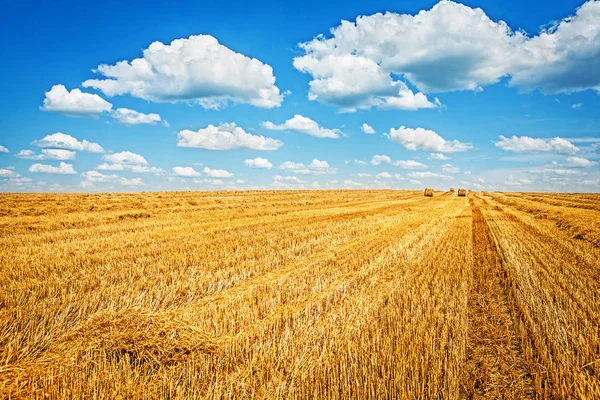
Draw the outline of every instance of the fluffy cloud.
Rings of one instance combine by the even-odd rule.
[[[408,174],[409,177],[416,178],[433,178],[445,180],[454,180],[451,176],[429,172],[413,172]]]
[[[583,104],[581,103],[578,103],[571,105],[571,108],[575,109],[579,109],[582,108]]]
[[[233,174],[228,171],[221,169],[211,169],[207,167],[205,167],[202,172],[207,175],[214,178],[229,178],[234,176],[234,174]]]
[[[10,151],[7,148],[1,145],[0,146],[0,153],[7,153]]]
[[[329,129],[321,127],[313,120],[296,113],[293,118],[289,119],[282,124],[277,125],[269,121],[263,122],[262,126],[267,129],[272,130],[290,130],[303,133],[320,138],[339,138],[342,133],[339,129]]]
[[[578,157],[568,157],[567,160],[568,166],[575,167],[584,167],[584,168],[588,167],[592,167],[596,165],[597,165],[597,163],[584,158]]]
[[[324,161],[316,159],[313,159],[309,165],[288,161],[283,163],[279,166],[279,170],[280,169],[288,171],[299,174],[308,175],[318,175],[333,174],[337,173],[337,169],[330,167],[328,163]]]
[[[13,176],[16,174],[13,170],[6,168],[0,168],[0,178],[4,178],[8,177]]]
[[[172,168],[173,171],[175,175],[182,177],[197,177],[201,175],[200,172],[196,171],[194,168],[190,167],[183,167],[177,166]]]
[[[155,124],[161,121],[160,115],[155,113],[146,114],[138,112],[134,110],[125,108],[118,108],[111,114],[114,119],[121,124],[127,125],[146,124]]]
[[[392,179],[393,177],[393,175],[392,175],[387,172],[382,172],[378,174],[377,173],[376,177],[382,179]]]
[[[397,129],[392,128],[387,136],[392,141],[400,144],[408,150],[414,151],[419,150],[431,151],[443,153],[464,152],[474,147],[469,143],[463,143],[457,140],[450,141],[443,138],[434,131],[421,128],[412,129],[402,126]]]
[[[297,184],[301,184],[305,183],[305,181],[298,178],[299,177],[293,176],[285,176],[277,175],[272,178],[276,181],[283,181],[288,183]]]
[[[64,85],[60,84],[52,86],[51,90],[45,93],[45,98],[41,110],[46,111],[56,112],[72,116],[86,117],[95,116],[103,112],[109,112],[113,105],[96,94],[85,93],[76,88],[68,91]]]
[[[284,144],[281,141],[274,139],[251,134],[244,131],[241,127],[237,127],[234,123],[221,124],[217,127],[210,124],[205,128],[197,131],[183,130],[178,133],[177,146],[199,148],[211,150],[224,150],[241,149],[271,151],[276,150]]]
[[[83,86],[99,89],[108,96],[129,94],[146,100],[160,102],[195,101],[205,108],[218,108],[228,102],[249,104],[263,108],[280,107],[283,97],[275,83],[272,67],[260,61],[235,52],[219,43],[215,38],[209,35],[198,35],[175,40],[168,44],[156,41],[143,51],[143,58],[138,58],[131,61],[121,61],[113,65],[102,64],[95,70],[107,79],[95,79],[84,81]]]
[[[444,164],[442,167],[442,171],[446,173],[449,173],[456,174],[460,172],[460,168],[454,166],[450,164]]]
[[[379,165],[383,163],[391,164],[391,159],[389,156],[385,155],[374,155],[371,160],[370,163],[373,165]]]
[[[435,160],[448,160],[449,158],[443,154],[441,153],[430,153],[430,155],[428,158],[428,159]]]
[[[579,149],[570,142],[568,140],[558,137],[551,139],[532,138],[527,136],[520,136],[522,137],[513,136],[509,138],[503,136],[499,136],[501,140],[497,142],[494,142],[495,146],[505,151],[520,152],[553,152],[563,154],[575,154]]]
[[[422,163],[412,160],[398,160],[393,163],[394,166],[397,166],[403,169],[426,169],[429,167],[428,166]]]
[[[355,22],[345,21],[331,30],[331,35],[319,35],[311,41],[299,44],[305,54],[294,59],[294,68],[311,75],[309,99],[337,105],[343,109],[366,108],[370,106],[392,106],[393,101],[407,103],[401,108],[412,109],[436,106],[421,93],[414,94],[400,78],[404,78],[425,93],[465,90],[481,91],[484,86],[498,82],[503,77],[510,77],[509,84],[525,91],[539,89],[546,93],[567,92],[589,89],[600,91],[600,26],[596,23],[600,17],[600,2],[591,0],[578,9],[575,15],[564,19],[531,38],[519,30],[514,31],[504,21],[492,21],[482,9],[470,7],[450,1],[441,1],[428,10],[422,10],[417,15],[398,14],[390,12],[358,17]]]
[[[117,164],[142,165],[148,165],[148,163],[143,156],[127,151],[117,153],[104,155],[102,159],[107,162]]]
[[[42,147],[60,148],[78,151],[84,151],[96,153],[104,153],[105,151],[99,144],[86,141],[88,140],[79,141],[75,138],[69,135],[59,132],[47,136],[40,140],[32,142],[33,144]]]
[[[30,150],[22,150],[15,154],[16,157],[24,159],[37,160],[74,160],[76,157],[76,153],[75,151],[60,149],[42,149],[41,154],[37,154]]]
[[[528,179],[522,178],[517,180],[512,176],[514,175],[509,175],[509,177],[505,180],[504,184],[506,185],[513,186],[519,186],[528,185],[532,183],[532,181]]]
[[[356,164],[364,166],[369,164],[367,164],[367,163],[361,160],[359,160],[355,159],[354,162]]]
[[[366,134],[375,134],[375,131],[373,127],[365,123],[363,123],[361,127],[362,132]]]
[[[80,183],[81,188],[92,188],[97,183],[103,184],[110,183],[116,183],[125,186],[141,186],[145,185],[144,181],[140,178],[126,179],[128,178],[120,177],[115,174],[109,175],[103,174],[97,171],[91,170],[92,171],[87,171],[81,174],[86,180]]]
[[[273,165],[269,160],[265,158],[258,157],[254,159],[248,159],[244,161],[245,165],[251,168],[262,169],[271,169]]]
[[[161,175],[165,172],[160,168],[152,167],[147,165],[125,164],[116,164],[104,163],[95,168],[98,170],[111,171],[124,171],[126,170],[135,173],[151,173],[157,175]]]
[[[65,163],[61,161],[58,167],[50,165],[42,164],[38,163],[34,164],[29,167],[29,172],[37,173],[58,174],[63,175],[74,174],[78,173],[74,169],[72,164]]]

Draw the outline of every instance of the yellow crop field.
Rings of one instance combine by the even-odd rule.
[[[437,191],[428,198],[420,191],[225,191],[121,194],[0,194],[0,398],[101,399],[331,399],[600,398],[600,195],[471,192],[460,198],[457,193]]]

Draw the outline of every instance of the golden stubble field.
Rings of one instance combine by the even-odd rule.
[[[161,398],[327,399],[600,398],[600,195],[475,193],[460,198],[454,193],[436,192],[433,197],[423,197],[423,192],[395,191],[294,191],[286,192],[196,192],[88,195],[0,194],[0,398],[140,399]]]

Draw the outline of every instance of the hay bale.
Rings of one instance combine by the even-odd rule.
[[[465,197],[467,193],[466,189],[459,188],[458,191],[458,196],[461,197]]]
[[[450,192],[452,193],[455,192],[455,188],[450,188]]]
[[[427,197],[433,197],[434,191],[432,188],[426,188],[424,192],[424,196]]]

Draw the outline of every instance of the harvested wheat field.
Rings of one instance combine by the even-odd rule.
[[[12,194],[0,195],[0,398],[140,399],[165,398],[345,399],[600,398],[600,195],[476,193],[461,197],[449,192],[437,192],[431,199],[419,191],[282,191],[278,192],[195,192],[85,195]]]

